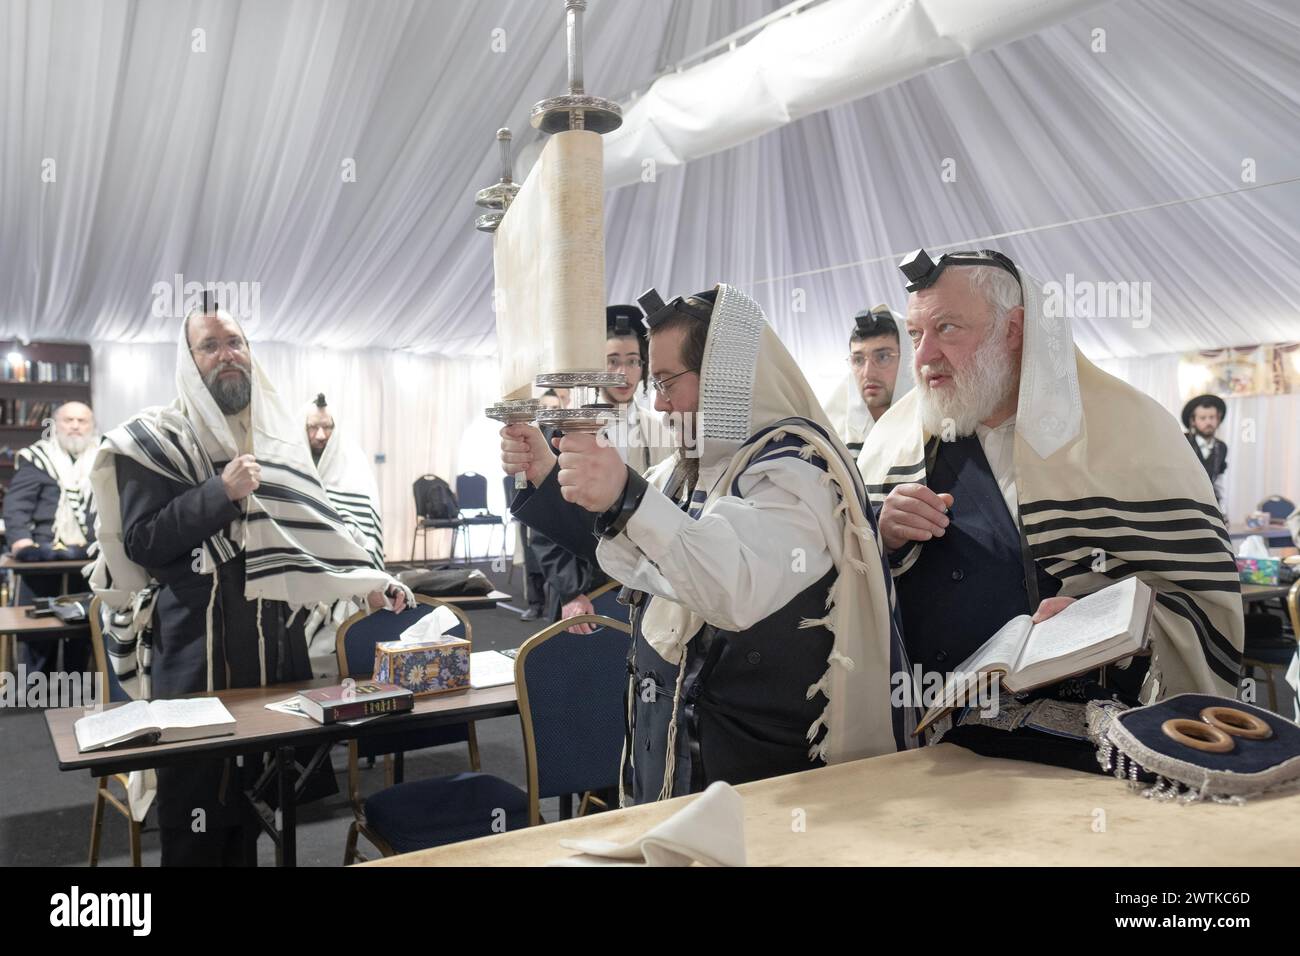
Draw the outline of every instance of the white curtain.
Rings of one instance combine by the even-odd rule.
[[[496,425],[482,415],[485,405],[497,400],[496,360],[485,358],[449,359],[382,350],[339,351],[254,342],[254,354],[289,405],[303,408],[305,442],[306,405],[319,391],[324,393],[343,435],[358,443],[372,459],[379,453],[386,461],[374,466],[380,489],[387,555],[391,561],[409,557],[415,517],[412,483],[424,473],[434,473],[454,485],[455,475],[473,470],[488,478],[489,506],[500,515],[505,504]],[[102,431],[114,427],[145,406],[170,402],[175,396],[174,378],[175,344],[129,345],[102,341],[93,345],[95,412]],[[438,532],[429,534],[429,556],[447,554],[449,534]],[[487,547],[485,534],[474,539],[480,554]]]
[[[154,285],[173,278],[258,283],[260,316],[248,325],[253,338],[345,349],[379,347],[452,355],[493,354],[490,239],[473,231],[473,192],[497,179],[494,130],[510,125],[520,149],[537,138],[526,119],[532,104],[564,88],[563,19],[560,0],[138,0],[7,0],[0,8],[0,334],[77,340],[170,341],[175,316],[153,316]],[[1300,72],[1300,7],[1292,0],[1128,0],[1102,6],[1037,34],[933,69],[860,100],[803,118],[765,136],[612,192],[607,197],[607,288],[625,302],[652,284],[669,293],[696,291],[724,278],[754,294],[804,365],[837,362],[852,315],[865,304],[904,305],[896,259],[911,248],[976,240],[1005,250],[1044,280],[1149,282],[1150,322],[1083,309],[1074,325],[1090,355],[1123,357],[1300,338]],[[584,59],[587,89],[609,97],[644,87],[663,65],[779,8],[783,0],[592,0]],[[207,52],[193,52],[196,29],[203,29]],[[46,159],[54,161],[58,179],[42,181]]]

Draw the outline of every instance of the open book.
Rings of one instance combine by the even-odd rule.
[[[970,705],[978,699],[978,684],[998,673],[1002,687],[1012,693],[1021,693],[1097,669],[1102,666],[1137,654],[1146,647],[1148,628],[1154,604],[1154,591],[1134,576],[1079,599],[1054,616],[1036,625],[1029,614],[1013,618],[946,678],[939,701],[927,710],[915,733],[919,733],[956,707]]]
[[[105,748],[130,741],[140,744],[167,743],[234,734],[236,721],[220,700],[213,697],[180,700],[136,701],[83,717],[74,723],[74,732],[81,752]]]

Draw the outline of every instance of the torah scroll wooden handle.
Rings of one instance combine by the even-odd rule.
[[[1224,706],[1214,706],[1203,709],[1200,714],[1201,719],[1209,725],[1218,729],[1229,735],[1254,740],[1267,739],[1273,735],[1273,730],[1266,721],[1255,715],[1236,708]]]
[[[1235,742],[1226,732],[1208,723],[1187,718],[1178,718],[1165,721],[1162,725],[1162,730],[1166,736],[1181,744],[1204,752],[1217,753],[1226,753],[1235,749]]]

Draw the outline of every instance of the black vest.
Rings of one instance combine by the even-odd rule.
[[[946,672],[956,668],[1012,617],[1032,612],[1019,531],[1011,516],[977,437],[971,436],[953,442],[940,442],[926,483],[935,493],[950,492],[954,500],[945,534],[924,543],[918,560],[894,582],[904,622],[904,638],[911,662],[927,672]],[[1039,600],[1056,595],[1061,583],[1034,564]]]
[[[825,675],[834,638],[826,627],[799,628],[801,620],[825,617],[827,597],[838,573],[834,567],[776,612],[742,632],[730,632],[706,625],[687,643],[680,701],[673,701],[679,667],[669,664],[645,641],[641,628],[643,611],[654,598],[624,589],[632,607],[633,642],[629,660],[631,704],[625,784],[635,803],[657,800],[664,782],[669,727],[676,702],[677,722],[672,796],[700,791],[718,779],[734,784],[811,769],[824,764],[809,757],[809,749],[825,735],[825,727],[811,743],[806,733],[829,703],[820,691],[809,700],[807,690]],[[754,461],[797,455],[803,440],[792,437],[770,443]],[[697,518],[708,495],[705,489],[695,489],[688,513]],[[810,463],[825,470],[827,464],[816,455]],[[738,475],[729,493],[740,496]]]

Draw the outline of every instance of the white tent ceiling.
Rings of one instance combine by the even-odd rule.
[[[493,131],[508,124],[526,145],[528,108],[563,88],[563,23],[560,0],[258,1],[7,0],[0,16],[0,334],[81,340],[164,341],[174,337],[174,318],[152,314],[156,282],[259,282],[260,320],[249,330],[255,339],[350,348],[401,348],[457,356],[493,352],[490,239],[473,231],[472,191],[496,179]],[[982,243],[1004,249],[1043,280],[1150,283],[1150,316],[1075,316],[1078,340],[1095,356],[1133,356],[1231,344],[1300,339],[1300,14],[1292,0],[1118,0],[1020,41],[930,71],[866,98],[810,116],[760,138],[607,195],[608,285],[611,299],[628,299],[652,283],[667,292],[691,291],[725,279],[753,290],[798,356],[815,362],[837,354],[857,307],[905,298],[893,261],[907,249],[1031,231]],[[592,0],[587,20],[586,87],[611,97],[648,84],[660,67],[782,6],[779,0]],[[194,29],[203,28],[208,52],[191,52]],[[55,159],[56,182],[42,182],[43,160]],[[355,161],[356,182],[342,181],[347,160]],[[1105,52],[1093,51],[1097,29],[1105,30]]]

